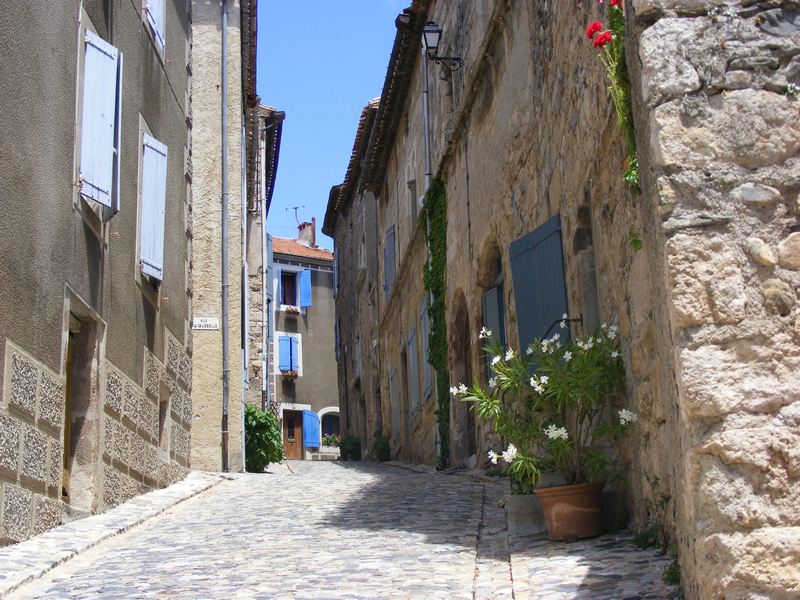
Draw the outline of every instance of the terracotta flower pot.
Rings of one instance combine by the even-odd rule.
[[[601,494],[604,482],[587,483],[540,488],[534,489],[534,493],[539,498],[547,527],[548,539],[556,541],[568,541],[600,535],[603,531],[601,513]]]

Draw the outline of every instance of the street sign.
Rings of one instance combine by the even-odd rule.
[[[192,330],[219,330],[219,319],[215,317],[194,317],[192,323]]]

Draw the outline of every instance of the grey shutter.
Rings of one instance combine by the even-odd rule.
[[[424,392],[423,399],[428,398],[432,391],[432,369],[428,359],[428,353],[427,349],[430,330],[430,323],[427,308],[427,300],[423,299],[422,305],[420,311],[421,348],[423,368],[424,386]]]
[[[384,290],[387,297],[391,294],[395,277],[395,238],[394,225],[387,230],[385,241],[384,250]]]
[[[556,215],[534,231],[511,244],[510,253],[520,344],[523,351],[535,338],[543,337],[555,322],[561,319],[562,315],[568,312],[560,228],[560,217]]]
[[[165,45],[164,12],[164,0],[147,0],[146,11],[147,20],[150,26],[159,48],[163,50]]]
[[[407,345],[407,354],[409,366],[409,379],[408,383],[411,397],[411,412],[412,416],[416,416],[419,411],[419,402],[420,398],[419,389],[420,388],[416,331],[413,326],[409,333]]]
[[[117,154],[118,146],[118,125],[121,108],[121,56],[117,49],[86,29],[84,46],[83,101],[81,124],[81,147],[79,171],[82,195],[112,209],[115,198],[115,185],[118,181],[115,171],[119,165]]]
[[[151,136],[143,134],[141,211],[140,222],[140,260],[142,273],[163,281],[164,230],[165,220],[165,201],[167,166],[167,147]]]
[[[483,321],[486,328],[492,331],[492,338],[503,346],[506,344],[506,339],[504,325],[504,309],[503,286],[501,284],[487,290],[483,295]]]

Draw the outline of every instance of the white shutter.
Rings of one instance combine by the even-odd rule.
[[[140,263],[142,272],[163,281],[164,230],[165,224],[165,201],[167,166],[167,147],[147,134],[143,134],[142,167],[141,211],[140,220]]]
[[[164,19],[164,0],[147,0],[146,11],[147,19],[157,43],[162,51],[165,44]]]
[[[118,98],[118,89],[121,83],[121,56],[117,49],[87,30],[85,36],[83,103],[81,126],[81,144],[80,165],[81,193],[86,197],[110,208],[114,199],[115,167],[119,165],[115,158],[117,140],[116,131],[118,119],[118,107],[121,111],[121,94]]]

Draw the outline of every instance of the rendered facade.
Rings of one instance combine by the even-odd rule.
[[[105,510],[136,495],[181,479],[190,467],[191,398],[190,267],[189,220],[192,198],[188,177],[191,130],[191,12],[188,3],[177,0],[114,3],[97,0],[58,2],[29,2],[8,4],[0,15],[2,62],[7,85],[0,94],[3,123],[2,181],[7,194],[0,232],[2,295],[0,313],[0,545],[20,541],[71,519]]]
[[[732,3],[724,16],[709,3],[635,0],[626,4],[626,49],[632,84],[634,121],[643,193],[633,194],[621,178],[625,165],[624,142],[609,99],[604,69],[584,35],[586,25],[605,16],[605,7],[591,3],[561,5],[499,1],[415,2],[401,16],[383,91],[371,125],[361,123],[343,188],[356,184],[354,193],[331,193],[326,228],[335,237],[341,281],[357,278],[359,239],[372,234],[377,263],[368,274],[382,284],[374,305],[355,302],[356,292],[337,299],[341,323],[339,351],[349,366],[353,360],[352,340],[369,330],[379,349],[373,384],[360,395],[351,393],[353,378],[340,367],[340,395],[348,416],[346,430],[369,439],[378,427],[391,438],[393,458],[459,466],[484,465],[487,450],[498,443],[459,401],[427,396],[422,313],[426,237],[415,196],[422,195],[422,25],[432,19],[443,28],[439,54],[463,58],[463,67],[455,73],[429,62],[432,175],[444,181],[447,209],[446,324],[450,386],[488,378],[477,334],[485,325],[518,352],[565,314],[583,320],[572,331],[590,331],[603,322],[619,326],[626,367],[626,404],[639,415],[635,434],[620,451],[630,466],[623,499],[635,528],[648,524],[645,473],[660,478],[660,493],[670,497],[668,520],[689,597],[790,597],[797,580],[793,562],[799,542],[796,455],[798,395],[798,229],[797,181],[800,110],[788,84],[799,85],[796,51],[800,37],[792,12]],[[436,438],[435,410],[448,412],[447,446]],[[356,217],[375,214],[373,230]],[[343,315],[349,305],[357,306],[355,318]]]

